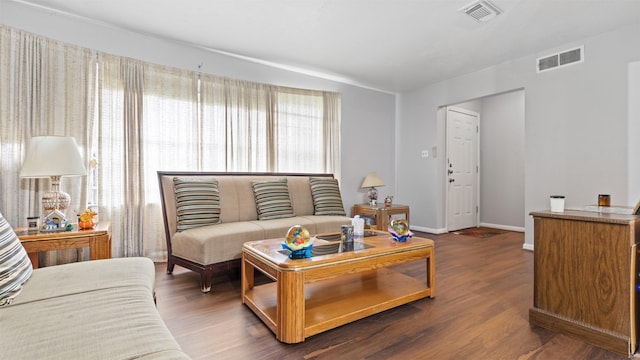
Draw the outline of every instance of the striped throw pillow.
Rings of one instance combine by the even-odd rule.
[[[287,178],[277,180],[259,181],[252,181],[253,188],[256,204],[256,208],[259,220],[266,220],[293,217],[294,214],[289,194]]]
[[[177,228],[179,232],[192,228],[216,224],[220,223],[220,215],[221,211],[220,202],[220,196],[218,188],[218,181],[212,178],[186,178],[174,177],[174,190],[176,198]]]
[[[33,271],[32,265],[26,252],[19,239],[4,217],[0,213],[0,306],[9,305],[20,292],[24,283],[29,279]]]
[[[337,179],[331,178],[316,178],[312,177],[308,180],[310,181],[311,192],[314,205],[314,215],[337,215],[346,216]]]

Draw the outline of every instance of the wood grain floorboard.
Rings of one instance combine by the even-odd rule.
[[[298,344],[281,344],[263,323],[240,301],[240,277],[225,273],[215,275],[212,293],[202,294],[199,290],[199,275],[177,266],[172,276],[166,273],[166,263],[156,263],[157,307],[166,324],[184,351],[194,359],[449,359],[534,360],[582,359],[615,360],[627,357],[603,350],[567,336],[529,325],[528,310],[532,305],[533,253],[522,249],[524,239],[522,233],[510,232],[483,239],[453,234],[436,235],[421,233],[415,235],[434,239],[436,244],[436,298],[416,301],[311,337]],[[424,279],[424,261],[396,266],[400,271]],[[256,281],[269,281],[259,277]]]

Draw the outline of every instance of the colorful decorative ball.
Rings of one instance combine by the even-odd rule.
[[[408,222],[403,219],[395,219],[390,222],[388,230],[391,236],[397,241],[401,242],[405,242],[409,238],[413,236],[413,233],[410,231]]]
[[[310,235],[308,231],[305,227],[298,225],[293,225],[288,231],[286,237],[286,246],[291,250],[299,250],[309,245],[310,245]]]

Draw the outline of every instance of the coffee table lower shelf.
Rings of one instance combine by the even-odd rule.
[[[381,268],[353,274],[345,275],[326,280],[305,284],[304,289],[305,296],[304,307],[304,332],[302,339],[380,312],[420,299],[432,296],[432,289],[427,286],[427,281],[414,278],[389,268]],[[256,286],[246,292],[243,300],[276,335],[283,333],[282,329],[278,329],[278,324],[289,323],[286,320],[287,314],[281,314],[281,320],[278,319],[277,297],[278,291],[276,282]],[[284,339],[279,340],[289,342]]]

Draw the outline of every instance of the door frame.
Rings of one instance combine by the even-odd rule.
[[[476,188],[474,201],[476,206],[475,226],[479,226],[480,222],[480,174],[481,170],[480,155],[480,133],[481,119],[480,114],[474,111],[454,106],[445,106],[441,108],[444,110],[445,125],[444,123],[445,141],[444,143],[445,153],[444,161],[445,165],[445,169],[443,173],[445,189],[445,207],[444,216],[446,229],[448,233],[450,228],[449,219],[449,192],[447,168],[449,150],[448,147],[449,142],[448,121],[448,110],[450,109],[465,114],[477,117],[476,146],[476,161],[477,169],[475,179],[475,184]]]

